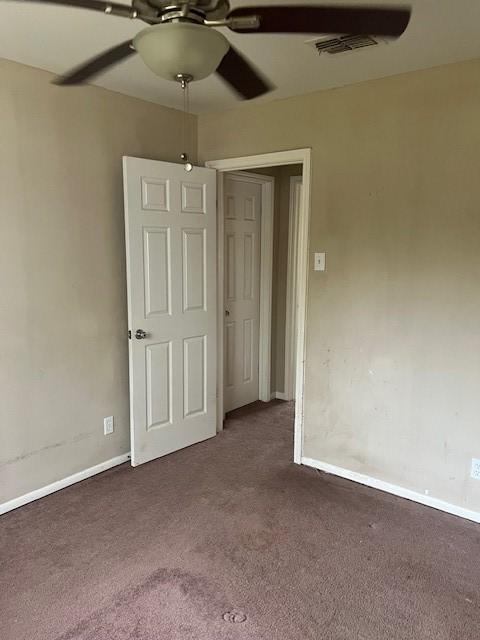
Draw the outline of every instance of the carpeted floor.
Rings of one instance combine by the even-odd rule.
[[[138,468],[122,466],[0,517],[0,637],[4,640],[476,640],[480,638],[480,526],[292,463],[292,407],[284,402],[237,411],[228,421],[226,430],[216,438]]]

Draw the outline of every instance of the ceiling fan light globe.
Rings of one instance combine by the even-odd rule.
[[[219,32],[210,27],[202,25],[178,22],[154,25],[139,32],[133,40],[134,47],[146,65],[158,76],[168,80],[176,80],[177,75],[191,76],[193,80],[200,80],[210,75],[214,72],[229,49],[229,44],[225,37]]]

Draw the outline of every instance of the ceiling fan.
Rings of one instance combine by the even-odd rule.
[[[71,85],[82,84],[138,52],[146,65],[160,77],[181,82],[183,86],[193,80],[200,80],[215,72],[243,99],[252,99],[273,90],[273,85],[214,27],[227,27],[236,33],[281,34],[370,34],[395,38],[400,36],[408,26],[411,12],[408,7],[400,7],[287,5],[273,6],[265,5],[230,9],[229,0],[134,0],[128,5],[102,0],[32,0],[41,3],[82,8],[122,17],[141,20],[150,25],[139,32],[133,39],[120,43],[54,80],[57,85]]]

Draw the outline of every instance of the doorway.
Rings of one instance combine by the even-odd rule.
[[[225,369],[226,335],[225,310],[229,311],[227,305],[225,275],[227,271],[226,230],[225,224],[227,203],[226,196],[228,173],[245,171],[252,172],[261,171],[269,167],[278,167],[286,165],[302,165],[302,188],[299,193],[299,206],[295,223],[290,231],[295,234],[288,251],[291,256],[290,269],[294,272],[290,276],[291,286],[295,293],[294,298],[290,295],[288,304],[295,309],[290,314],[290,336],[290,341],[294,343],[293,352],[295,389],[294,393],[295,407],[294,436],[294,462],[300,464],[303,450],[303,401],[305,354],[305,332],[306,300],[308,269],[308,235],[310,204],[310,189],[311,153],[310,149],[295,150],[205,162],[207,167],[217,170],[217,199],[218,203],[217,220],[217,272],[218,276],[217,287],[218,330],[217,350],[218,356],[217,379],[217,431],[222,430],[225,413],[229,400],[225,390],[227,373]],[[263,367],[270,370],[270,327],[267,335],[259,342],[259,379]],[[271,289],[267,296],[260,295],[260,318],[262,305],[270,307],[270,314],[263,314],[271,318],[272,295]],[[260,353],[268,344],[268,367]],[[260,400],[270,401],[271,391],[263,397],[259,394]]]

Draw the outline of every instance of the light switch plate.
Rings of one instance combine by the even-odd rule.
[[[314,255],[314,270],[317,271],[325,271],[326,269],[326,256],[325,252],[315,252]]]

